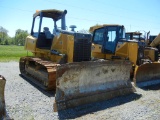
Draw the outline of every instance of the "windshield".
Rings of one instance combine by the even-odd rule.
[[[116,35],[117,27],[108,27],[108,32],[107,39],[108,41],[113,42],[116,40]]]
[[[140,35],[133,35],[133,39],[140,40]]]
[[[41,18],[42,17],[37,16],[36,18],[33,18],[33,22],[31,31],[31,35],[33,35],[33,36],[38,38],[39,31],[41,33],[47,33],[53,35],[57,33],[56,29],[55,31],[55,25],[58,29],[61,27],[57,27],[61,25],[61,21],[59,20],[60,21],[56,21],[54,22],[52,18],[43,17]],[[41,20],[42,19],[42,22]]]
[[[106,40],[104,39],[107,39],[107,41],[113,42],[117,39],[119,38],[120,39],[124,39],[125,37],[125,28],[120,26],[116,27],[118,26],[111,26],[107,27],[105,28],[105,27],[95,30],[93,38],[93,41],[94,43],[102,45],[104,43],[102,42]],[[108,34],[105,34],[105,29],[107,29],[108,30]]]
[[[104,35],[105,29],[103,28],[99,28],[101,29],[97,29],[95,32],[93,39],[94,43],[102,45],[104,40]]]
[[[146,39],[141,35],[139,34],[128,33],[127,32],[125,36],[127,40],[137,40],[138,41]]]
[[[95,31],[93,35],[93,43],[98,44],[103,46],[103,53],[114,53],[115,51],[115,50],[117,43],[120,39],[124,39],[125,37],[125,30],[123,26],[105,26],[107,27],[100,28],[96,30]]]
[[[40,21],[40,17],[36,17],[35,20],[33,28],[33,34],[38,34],[39,28],[41,33],[45,31],[46,30],[52,33],[54,28],[54,23],[52,18],[48,18],[44,17],[43,18],[40,29],[39,27]]]

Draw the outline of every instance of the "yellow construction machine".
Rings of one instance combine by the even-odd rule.
[[[126,40],[135,40],[143,42],[145,42],[147,45],[148,43],[147,44],[148,40],[147,42],[145,36],[144,35],[143,37],[141,32],[136,32],[138,31],[135,32],[126,32],[125,35]]]
[[[21,74],[39,86],[46,90],[56,90],[55,99],[55,105],[59,111],[60,110],[80,105],[89,103],[109,99],[118,96],[133,93],[135,90],[132,85],[130,81],[130,71],[132,64],[129,60],[125,59],[121,60],[102,60],[100,59],[92,61],[91,58],[91,34],[87,34],[76,32],[72,29],[72,31],[66,30],[65,16],[68,12],[66,10],[62,11],[53,9],[51,10],[45,10],[37,11],[33,16],[33,21],[31,30],[31,34],[26,38],[25,45],[25,49],[32,52],[34,56],[28,56],[20,58],[19,66]],[[122,26],[118,31],[123,31]],[[35,23],[39,20],[38,24]],[[51,29],[54,32],[50,32]],[[47,19],[47,21],[44,20]]]
[[[135,40],[141,42],[143,42],[145,47],[144,48],[144,58],[147,59],[147,62],[149,58],[150,62],[154,62],[158,61],[159,58],[158,57],[159,52],[157,48],[156,49],[157,44],[160,40],[158,38],[158,40],[156,39],[152,41],[152,44],[150,44],[150,39],[148,39],[149,35],[150,32],[147,33],[147,36],[143,35],[145,36],[142,36],[142,33],[138,32],[126,32],[125,36],[126,38],[126,40]]]
[[[158,61],[158,53],[157,49],[153,48],[154,47],[147,48],[145,43],[142,38],[141,40],[140,37],[141,33],[127,33],[133,38],[133,34],[137,36],[134,36],[135,39],[127,38],[125,35],[125,30],[124,26],[120,25],[112,24],[114,25],[103,24],[105,25],[100,25],[92,26],[89,31],[93,34],[92,43],[92,58],[95,59],[100,59],[117,60],[126,59],[130,60],[133,64],[131,71],[131,78],[132,78],[134,74],[134,78],[135,84],[139,82],[139,86],[146,86],[149,84],[160,82],[160,64]],[[147,58],[146,55],[148,51],[149,56],[152,56],[152,59]]]
[[[0,75],[0,120],[1,120],[5,119],[6,113],[5,108],[5,104],[4,93],[5,85],[6,81],[4,77]]]
[[[160,34],[156,35],[158,36],[153,35],[155,36],[151,35],[149,37],[149,43],[151,44],[148,44],[152,47],[156,47],[160,53]]]
[[[150,35],[150,31],[146,33],[148,34],[143,36],[142,37],[142,33],[140,32],[126,32],[125,36],[127,40],[135,40],[139,41],[144,42],[146,47],[150,47],[157,48],[159,51],[160,47],[160,34],[156,35]]]

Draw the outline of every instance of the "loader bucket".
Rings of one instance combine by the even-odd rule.
[[[147,63],[136,67],[134,77],[134,81],[135,85],[139,86],[137,87],[142,87],[149,86],[155,84],[160,83],[160,63],[156,62],[158,63]]]
[[[2,119],[3,120],[3,119],[5,116],[5,107],[4,94],[5,83],[6,81],[4,77],[0,75],[0,120]]]
[[[56,94],[54,106],[54,110],[61,110],[78,106],[84,104],[110,99],[115,97],[118,96],[129,94],[135,92],[135,90],[132,85],[130,80],[130,70],[132,66],[131,62],[124,60],[126,61],[94,61],[75,63],[71,63],[62,65],[57,68]]]

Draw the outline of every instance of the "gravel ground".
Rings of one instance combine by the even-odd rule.
[[[57,112],[53,112],[54,91],[46,92],[42,90],[27,80],[21,77],[20,75],[18,62],[2,62],[0,65],[0,74],[4,76],[7,80],[5,92],[6,108],[7,113],[7,117],[17,120],[43,120],[66,119],[98,119],[121,120],[160,120],[160,84],[150,87],[141,89],[136,87],[137,92],[133,94],[126,96],[118,97],[114,99],[106,101],[81,106],[71,109],[61,111]]]

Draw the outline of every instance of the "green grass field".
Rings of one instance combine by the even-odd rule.
[[[20,46],[8,45],[0,45],[0,62],[16,61],[19,61],[20,57],[26,56],[30,56],[33,54],[30,52],[26,52],[28,51],[24,50],[24,46]]]

